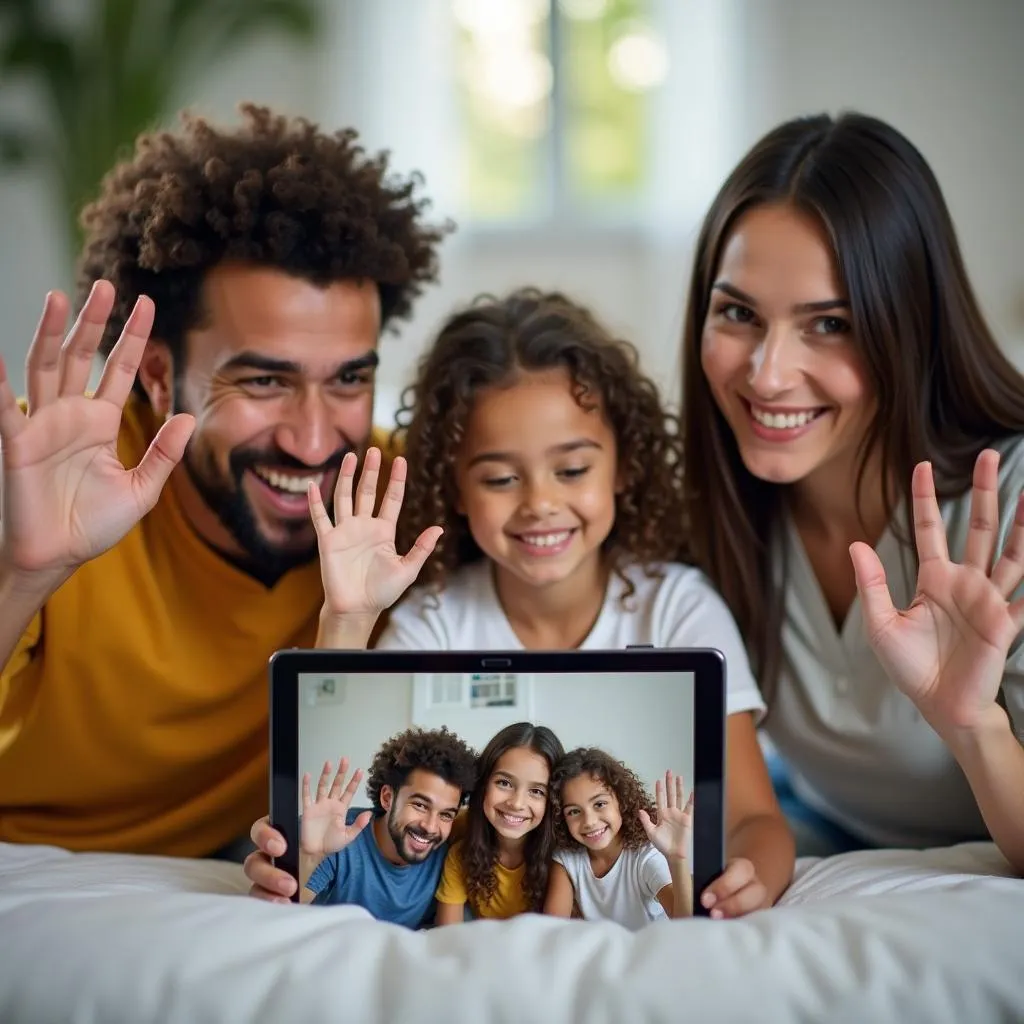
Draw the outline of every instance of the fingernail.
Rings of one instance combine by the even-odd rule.
[[[716,903],[716,898],[714,894],[710,892],[705,892],[702,896],[701,900],[702,904],[705,908],[710,908]]]
[[[719,910],[714,910],[710,912],[710,917],[717,920],[723,918],[723,912]]]
[[[290,879],[284,879],[279,881],[277,886],[279,891],[287,896],[291,896],[292,884],[292,880]]]
[[[275,840],[268,842],[268,847],[272,855],[278,856],[283,854],[285,852],[286,846],[281,840]]]

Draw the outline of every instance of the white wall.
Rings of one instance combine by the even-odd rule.
[[[552,728],[567,750],[582,745],[601,747],[629,765],[650,788],[669,768],[692,783],[693,751],[693,680],[691,675],[628,675],[611,673],[548,675],[535,677],[532,721]],[[432,728],[444,723],[479,752],[500,728],[522,719],[512,708],[453,711],[438,719],[413,721],[413,675],[369,674],[363,676],[335,674],[336,700],[309,706],[303,696],[320,686],[320,678],[311,675],[300,679],[299,736],[300,773],[309,771],[314,789],[325,759],[336,768],[341,755],[349,757],[351,768],[367,768],[382,741],[416,723]],[[357,799],[366,806],[365,789],[361,785]]]
[[[444,247],[442,284],[425,296],[412,323],[384,342],[378,414],[386,420],[416,358],[443,315],[475,293],[530,282],[569,289],[639,345],[649,372],[674,392],[684,288],[693,241],[704,207],[736,158],[769,126],[795,114],[854,107],[885,117],[909,134],[931,161],[949,199],[982,302],[1013,360],[1024,367],[1024,262],[1019,258],[1024,219],[1018,184],[1024,179],[1024,58],[1024,3],[1016,0],[774,0],[656,0],[669,43],[672,68],[659,99],[654,191],[643,215],[622,231],[476,233],[467,225]],[[212,69],[207,79],[195,82],[181,101],[220,118],[229,117],[237,100],[253,98],[321,120],[326,127],[357,126],[369,146],[391,148],[396,171],[423,168],[440,217],[456,211],[458,199],[451,159],[451,111],[447,98],[443,0],[351,0],[327,5],[330,17],[319,51],[302,54],[265,43]],[[22,362],[46,289],[67,284],[67,270],[45,188],[33,173],[0,178],[0,351],[20,387]],[[12,92],[0,98],[0,109],[31,101]]]
[[[1016,0],[870,0],[745,0],[746,17],[737,20],[736,50],[753,59],[739,133],[752,139],[785,116],[811,110],[852,108],[884,118],[906,133],[930,162],[944,189],[983,308],[1014,361],[1024,368],[1024,262],[1021,258],[1024,216],[1019,187],[1024,177],[1024,3]]]

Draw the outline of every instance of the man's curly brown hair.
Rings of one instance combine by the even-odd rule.
[[[616,797],[622,822],[619,838],[623,849],[637,849],[649,842],[639,814],[640,810],[646,810],[653,822],[657,824],[657,811],[649,792],[635,772],[603,750],[596,748],[577,748],[568,752],[557,765],[550,780],[551,794],[556,803],[555,828],[555,840],[558,848],[576,848],[579,844],[571,836],[564,816],[562,795],[567,782],[582,776],[589,776],[607,788]]]
[[[456,786],[462,794],[461,804],[468,796],[476,780],[477,754],[459,737],[445,727],[435,730],[412,728],[391,737],[382,745],[374,757],[367,774],[366,791],[377,817],[384,815],[385,811],[380,799],[382,787],[389,786],[395,794],[404,786],[411,772],[418,769],[438,776],[447,783]]]
[[[322,286],[341,280],[371,280],[378,285],[383,325],[409,316],[414,300],[438,275],[437,247],[452,225],[430,226],[421,220],[428,203],[417,197],[420,175],[404,179],[389,176],[387,152],[368,157],[351,129],[328,134],[307,119],[276,115],[263,106],[242,104],[243,126],[222,131],[201,117],[183,114],[183,131],[146,133],[137,140],[133,157],[115,166],[104,179],[99,197],[82,211],[85,241],[78,272],[78,303],[82,304],[96,279],[105,278],[115,286],[117,299],[100,349],[108,355],[139,295],[146,294],[155,302],[154,337],[166,343],[176,361],[181,357],[186,332],[203,324],[201,288],[206,274],[222,261],[238,261],[276,268]]]
[[[503,299],[484,295],[446,322],[429,352],[421,359],[415,381],[403,394],[396,433],[409,463],[398,541],[407,550],[424,529],[439,524],[446,529],[419,578],[440,591],[451,571],[484,557],[457,508],[456,465],[474,400],[482,389],[513,385],[525,373],[565,367],[570,373],[575,397],[583,408],[600,408],[615,434],[622,491],[616,495],[615,523],[603,547],[609,565],[626,583],[625,599],[634,589],[622,571],[629,562],[646,566],[678,558],[684,544],[681,467],[682,449],[677,418],[666,411],[655,383],[641,372],[636,347],[613,337],[587,309],[560,293],[527,288],[514,291]]]

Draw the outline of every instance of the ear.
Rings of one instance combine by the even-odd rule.
[[[391,786],[385,784],[381,786],[379,797],[380,803],[385,812],[390,812],[394,798],[394,792]]]
[[[147,343],[138,372],[138,380],[158,418],[165,419],[171,414],[173,402],[174,372],[173,357],[167,344],[161,341],[150,339]]]

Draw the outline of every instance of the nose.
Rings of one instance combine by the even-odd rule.
[[[286,407],[276,428],[275,441],[282,451],[308,466],[313,467],[321,465],[339,449],[340,433],[335,424],[331,407],[318,394],[306,393],[297,396]]]
[[[751,354],[748,382],[756,394],[767,399],[772,398],[795,386],[800,372],[801,341],[782,325],[770,325]]]
[[[538,519],[550,517],[558,511],[558,501],[554,490],[556,484],[546,477],[542,479],[532,479],[527,482],[524,489],[522,499],[522,509],[528,515]]]
[[[522,791],[517,790],[511,793],[507,801],[507,806],[509,810],[516,812],[520,812],[524,810],[526,804],[525,795]]]

